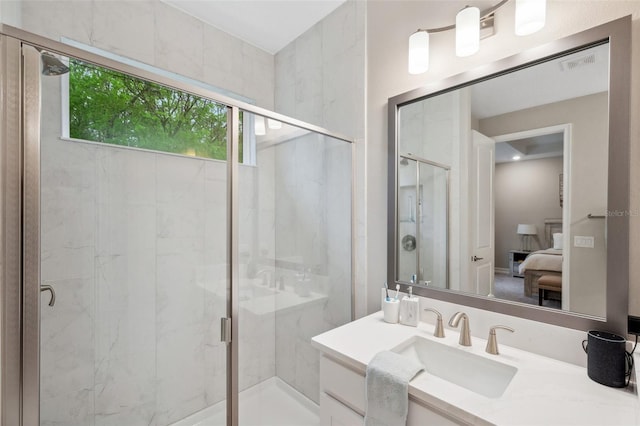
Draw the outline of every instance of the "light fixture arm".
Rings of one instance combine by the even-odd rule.
[[[493,6],[485,10],[480,12],[480,16],[481,26],[484,21],[492,17],[491,15],[510,0],[501,0],[500,2]],[[447,31],[455,29],[457,25],[453,24],[451,25],[434,28],[421,28],[415,31],[420,32],[434,33]]]

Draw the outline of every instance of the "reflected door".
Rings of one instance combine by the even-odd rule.
[[[472,234],[470,240],[472,242],[470,260],[471,277],[474,281],[475,288],[471,289],[475,294],[493,296],[494,270],[495,266],[494,257],[494,192],[493,188],[494,174],[495,141],[488,137],[476,131],[472,131],[473,152],[472,156],[471,183],[471,204],[473,208],[471,214],[472,223],[470,228]]]

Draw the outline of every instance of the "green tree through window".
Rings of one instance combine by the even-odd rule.
[[[71,58],[69,78],[70,137],[74,138],[146,149],[222,160],[226,160],[227,107],[203,98],[78,60]]]

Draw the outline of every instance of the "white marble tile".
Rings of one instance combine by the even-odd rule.
[[[147,0],[133,1],[92,1],[93,11],[90,41],[92,45],[111,52],[149,64],[155,64],[155,2]]]
[[[106,146],[100,146],[96,152],[96,198],[99,203],[112,204],[147,205],[155,205],[156,199],[156,153]]]
[[[156,170],[157,200],[158,204],[168,204],[173,206],[182,205],[189,207],[196,205],[202,205],[202,199],[204,191],[205,167],[205,160],[196,159],[192,158],[158,154],[156,162]]]
[[[134,205],[115,202],[110,204],[97,203],[96,228],[96,254],[100,256],[118,255],[129,257],[130,265],[137,261],[138,257],[156,251],[156,207],[152,205]],[[153,268],[155,264],[143,266],[149,266]],[[149,268],[148,273],[153,270]]]
[[[276,54],[274,59],[275,75],[275,102],[274,107],[276,112],[291,116],[295,116],[295,72],[296,54],[295,41],[282,49]]]
[[[202,21],[162,2],[155,2],[155,66],[199,80],[203,80],[203,49],[204,25]]]
[[[205,25],[203,31],[203,72],[205,80],[218,87],[240,94],[247,96],[251,96],[251,94],[243,93],[244,85],[243,59],[244,59],[242,48],[243,44],[241,40],[215,28]]]
[[[197,285],[197,271],[202,262],[203,255],[196,252],[185,252],[178,254],[158,255],[157,259],[156,308],[156,327],[158,338],[163,337],[171,333],[179,331],[182,327],[202,325],[204,320],[204,307],[206,290]]]
[[[36,33],[55,40],[59,40],[61,36],[65,36],[77,41],[90,44],[92,39],[93,11],[93,1],[62,1],[20,1],[22,9],[22,25],[25,30]]]
[[[205,384],[205,364],[204,360],[205,350],[205,331],[202,323],[197,323],[190,326],[185,325],[165,333],[158,333],[157,350],[157,369],[156,420],[158,425],[165,425],[181,419],[206,407]]]
[[[358,28],[356,19],[357,9],[356,1],[348,1],[335,10],[321,21],[322,37],[322,56],[325,61],[330,60],[355,46],[357,42]]]

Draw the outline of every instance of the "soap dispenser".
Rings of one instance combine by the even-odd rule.
[[[412,287],[408,287],[409,296],[404,296],[400,302],[400,310],[399,319],[400,323],[405,325],[417,327],[419,320],[419,298],[412,295]]]

